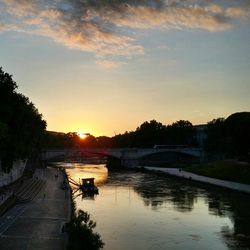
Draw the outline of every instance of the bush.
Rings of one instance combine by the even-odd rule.
[[[67,229],[69,237],[69,239],[68,250],[97,250],[103,248],[104,244],[99,234],[94,232],[93,231],[96,225],[95,221],[90,220],[90,215],[86,212],[79,210],[73,217],[70,223],[68,224]]]

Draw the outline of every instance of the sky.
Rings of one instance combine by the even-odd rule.
[[[4,71],[12,74],[19,87],[18,91],[29,97],[47,122],[47,130],[66,132],[84,132],[96,135],[105,135],[109,136],[134,130],[142,123],[154,119],[166,125],[179,120],[188,120],[194,124],[203,124],[215,118],[226,117],[235,112],[250,111],[250,0],[127,0],[0,0],[0,65]]]

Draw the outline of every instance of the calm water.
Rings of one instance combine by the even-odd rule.
[[[68,174],[77,181],[81,178],[94,177],[99,188],[99,194],[93,198],[84,198],[78,192],[76,195],[77,208],[87,211],[91,214],[92,219],[97,222],[96,230],[101,236],[105,244],[104,250],[127,250],[132,249],[136,250],[183,249],[195,249],[199,250],[212,249],[250,249],[250,196],[198,184],[192,182],[163,175],[151,173],[144,173],[132,171],[116,172],[108,172],[107,168],[103,165],[64,164],[67,169]]]

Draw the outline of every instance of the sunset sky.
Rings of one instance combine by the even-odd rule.
[[[250,0],[150,0],[127,0],[0,0],[0,64],[5,72],[12,74],[19,87],[19,91],[30,98],[48,123],[48,130],[68,132],[79,131],[88,132],[95,135],[112,135],[136,129],[143,121],[155,119],[167,125],[181,119],[188,120],[194,124],[206,123],[214,118],[225,117],[235,112],[250,111]]]

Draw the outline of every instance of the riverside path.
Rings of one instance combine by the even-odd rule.
[[[199,175],[189,172],[181,170],[181,172],[179,168],[168,168],[150,167],[145,167],[145,169],[153,171],[167,173],[167,174],[183,178],[200,182],[210,184],[221,187],[227,188],[233,190],[244,192],[250,194],[250,185],[229,181],[213,178]]]
[[[70,217],[70,195],[69,191],[65,191],[60,188],[60,184],[63,178],[62,173],[56,169],[49,168],[47,169],[37,169],[34,176],[45,181],[45,187],[40,192],[35,199],[27,203],[17,204],[0,218],[0,249],[3,250],[28,250],[51,249],[56,250],[66,249],[67,241],[67,234],[62,232],[62,227],[64,223],[69,221]],[[58,178],[54,177],[58,174]]]

